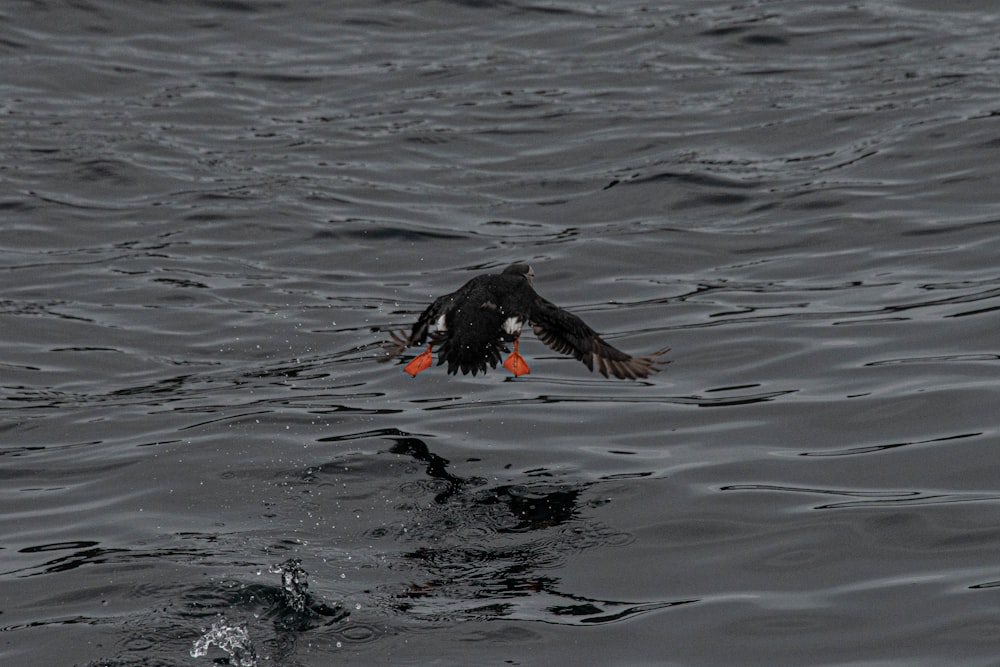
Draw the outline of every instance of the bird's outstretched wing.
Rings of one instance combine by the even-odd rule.
[[[600,373],[606,377],[610,374],[620,379],[632,379],[647,378],[651,372],[658,372],[658,358],[670,349],[668,347],[648,355],[633,356],[619,350],[605,341],[579,317],[561,308],[541,297],[537,297],[532,306],[529,319],[535,334],[543,343],[556,352],[573,356],[593,371],[595,366]]]
[[[380,363],[388,362],[403,353],[408,347],[424,344],[430,335],[430,327],[437,322],[439,318],[451,308],[455,300],[456,293],[451,293],[438,298],[424,310],[412,327],[410,334],[404,330],[390,331],[391,341],[383,345],[386,354],[377,358]]]

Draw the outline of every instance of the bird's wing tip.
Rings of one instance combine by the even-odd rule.
[[[378,363],[383,363],[387,362],[403,353],[407,347],[409,347],[411,342],[409,336],[403,331],[390,331],[390,335],[391,341],[384,344],[382,347],[385,353],[377,358]]]

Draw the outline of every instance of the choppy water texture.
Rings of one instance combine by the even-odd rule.
[[[0,590],[0,663],[12,665],[210,665],[228,640],[260,664],[996,665],[1000,644],[1000,477],[998,473],[1000,13],[993,1],[731,2],[368,2],[17,0],[0,8],[0,280]],[[638,354],[671,345],[668,367],[648,382],[609,381],[525,338],[530,376],[447,377],[440,367],[414,378],[373,360],[387,330],[408,324],[430,298],[515,260],[532,263],[540,293],[579,314],[616,345]]]

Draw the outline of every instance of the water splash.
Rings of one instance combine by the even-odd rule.
[[[296,612],[302,613],[306,610],[308,601],[308,588],[307,573],[301,566],[301,560],[292,558],[269,568],[270,573],[281,574],[282,578],[282,587],[287,605]]]
[[[240,623],[236,625],[229,625],[224,617],[212,625],[211,629],[195,642],[190,652],[191,657],[202,657],[206,655],[213,644],[227,654],[234,664],[244,667],[257,667],[257,658],[255,649],[249,635],[246,623]]]

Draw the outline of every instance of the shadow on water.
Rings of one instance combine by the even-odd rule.
[[[518,483],[491,484],[484,477],[459,475],[452,471],[450,461],[433,451],[426,440],[402,433],[384,435],[392,444],[386,453],[407,458],[422,466],[423,483],[404,483],[398,487],[408,494],[403,506],[411,509],[412,522],[392,528],[379,527],[367,533],[370,538],[392,540],[404,547],[390,567],[408,573],[405,586],[380,589],[381,606],[408,619],[433,622],[495,619],[540,620],[549,623],[590,625],[610,622],[696,600],[634,601],[600,599],[579,595],[567,590],[554,572],[574,554],[597,548],[619,546],[631,542],[631,537],[592,519],[589,511],[601,503],[592,499],[595,483],[558,483],[544,477]],[[428,503],[418,503],[419,497],[427,497]]]

